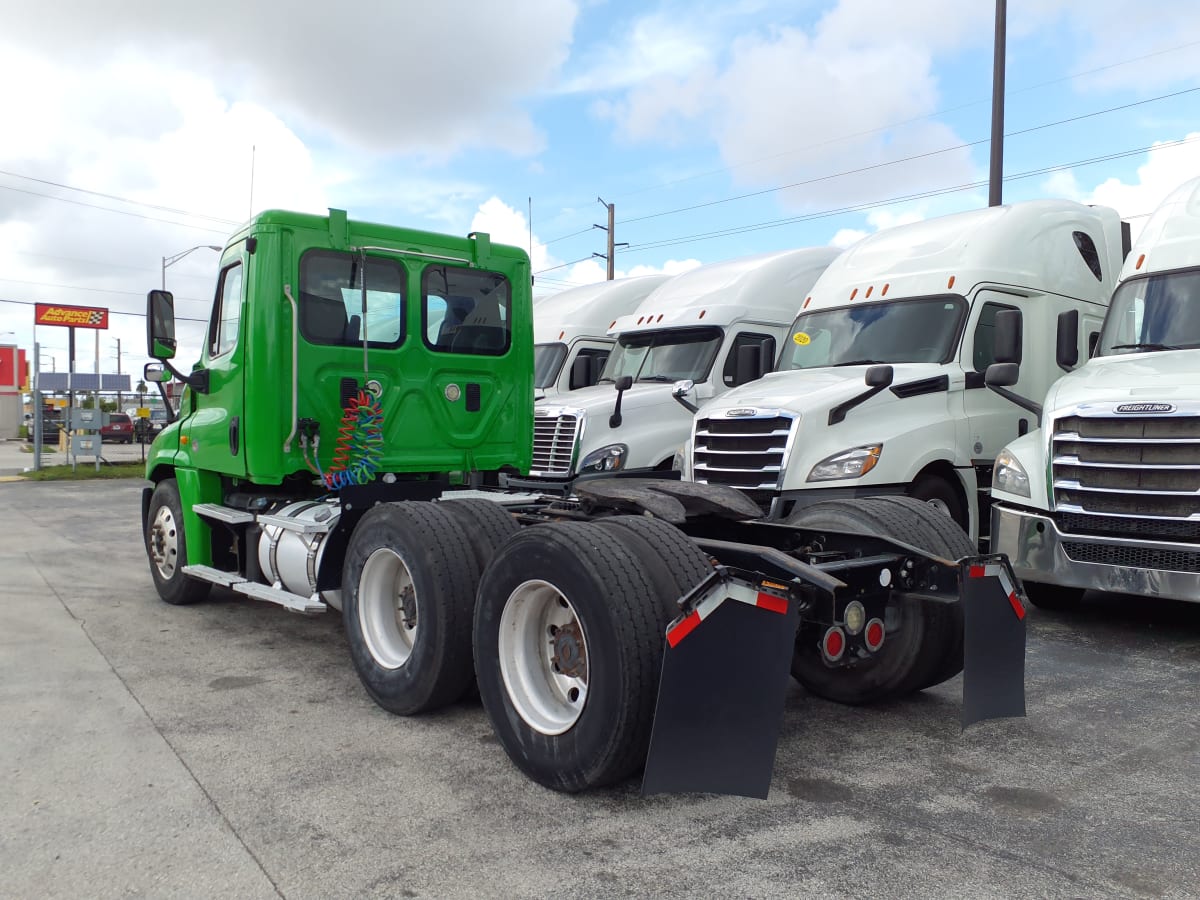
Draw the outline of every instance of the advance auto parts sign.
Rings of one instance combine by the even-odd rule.
[[[35,325],[50,325],[80,327],[98,329],[107,329],[109,311],[105,308],[95,308],[44,304],[36,303]]]

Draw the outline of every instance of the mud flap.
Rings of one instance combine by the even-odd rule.
[[[1025,716],[1024,666],[1026,643],[1025,608],[1023,591],[1005,556],[965,558],[960,564],[960,582],[964,621],[964,674],[962,728],[986,719]]]
[[[786,597],[760,591],[758,587],[721,577],[718,571],[701,598],[686,615],[669,625],[652,735],[643,782],[643,795],[670,792],[707,792],[765,799],[769,790],[799,618],[798,604]]]

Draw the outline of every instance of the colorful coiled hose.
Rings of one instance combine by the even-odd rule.
[[[354,484],[366,484],[372,481],[382,462],[383,450],[383,436],[382,432],[383,412],[378,400],[365,391],[360,391],[357,396],[349,399],[340,425],[332,462],[328,470],[320,474],[327,487],[333,491]]]

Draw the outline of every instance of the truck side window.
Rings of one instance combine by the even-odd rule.
[[[400,261],[367,256],[366,261],[366,323],[362,314],[363,263],[358,254],[311,249],[302,256],[300,266],[299,322],[301,333],[309,343],[339,346],[360,346],[365,335],[369,346],[397,347],[404,339],[404,304],[406,273]]]
[[[741,333],[733,340],[723,371],[723,384],[728,387],[737,386],[742,383],[737,380],[738,359],[743,347],[759,347],[759,363],[756,378],[772,369],[775,361],[776,349],[775,338],[769,334],[749,333]]]
[[[995,362],[995,322],[996,314],[1003,310],[1016,310],[1014,306],[988,302],[982,306],[973,337],[973,367],[976,372],[985,372],[989,365]]]
[[[229,352],[236,346],[239,329],[242,297],[243,270],[240,261],[221,272],[217,299],[210,322],[209,357],[216,358]]]
[[[498,356],[506,353],[511,343],[511,289],[507,278],[498,273],[443,265],[426,267],[422,275],[422,308],[423,338],[430,349],[441,352]]]

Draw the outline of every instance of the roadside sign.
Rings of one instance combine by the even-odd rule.
[[[96,308],[36,303],[35,324],[90,328],[95,329],[107,329],[109,312],[108,308]]]

